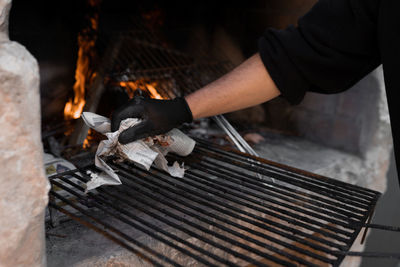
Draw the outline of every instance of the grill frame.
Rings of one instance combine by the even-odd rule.
[[[154,234],[145,227],[143,223],[152,224],[152,220],[146,222],[132,214],[126,206],[138,210],[159,221],[168,220],[170,227],[178,229],[185,235],[199,240],[236,257],[254,266],[264,266],[265,262],[247,256],[221,244],[227,241],[250,253],[254,253],[267,259],[267,265],[273,262],[277,264],[289,266],[294,262],[309,266],[316,265],[309,258],[335,266],[340,264],[372,212],[380,193],[270,161],[209,143],[196,138],[197,144],[193,154],[186,158],[181,158],[173,155],[169,156],[170,160],[184,161],[190,168],[183,179],[171,177],[153,168],[148,172],[128,163],[110,163],[113,168],[118,168],[123,184],[119,186],[108,186],[98,189],[99,194],[90,193],[83,195],[84,188],[66,177],[74,177],[84,182],[91,178],[84,173],[87,169],[94,170],[92,164],[77,170],[52,176],[50,180],[52,185],[50,208],[56,209],[102,234],[157,266],[161,263],[169,265],[178,266],[182,264],[141,244],[122,230],[114,227],[92,212],[93,206],[124,222],[132,228],[141,229],[148,234]],[[194,245],[178,235],[174,242],[170,241],[171,235],[160,228],[156,233],[158,240],[204,265],[235,265],[236,263],[199,246]],[[80,201],[68,200],[55,190],[56,187],[75,196]],[[208,231],[204,224],[211,225],[228,234],[224,235]],[[74,213],[57,203],[55,198],[74,208]],[[187,215],[189,219],[182,218],[183,226],[176,223],[179,219],[175,213]],[[211,202],[206,197],[210,192],[215,199]],[[219,240],[221,245],[208,237],[212,235]],[[307,253],[310,247],[320,252]],[[342,244],[331,242],[332,238],[339,240]],[[111,203],[104,196],[105,195],[115,200]],[[329,253],[329,257],[322,256],[322,252]],[[279,182],[273,183],[268,178],[273,178]],[[159,199],[154,204],[149,199]],[[134,202],[139,201],[146,209]],[[179,194],[179,201],[173,198]],[[310,232],[320,234],[314,237]],[[158,214],[164,214],[167,219],[163,218]],[[246,171],[235,173],[237,169]],[[244,230],[244,234],[234,229]],[[274,234],[282,237],[281,241]],[[113,202],[121,204],[116,207]],[[344,229],[352,229],[351,233]],[[254,246],[246,244],[250,241]],[[201,236],[197,231],[205,234]],[[240,238],[235,240],[231,236]],[[265,249],[273,253],[266,253]]]

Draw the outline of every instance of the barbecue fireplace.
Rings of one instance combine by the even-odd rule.
[[[307,95],[301,106],[291,107],[282,98],[251,109],[230,114],[194,125],[193,135],[198,138],[195,153],[185,160],[190,168],[184,180],[173,179],[156,170],[145,172],[131,164],[111,162],[125,183],[119,188],[102,188],[94,193],[84,195],[82,185],[88,178],[86,170],[97,171],[90,161],[99,138],[95,133],[89,132],[78,118],[82,110],[97,112],[108,116],[114,108],[136,94],[157,98],[171,98],[197,89],[222,75],[256,51],[257,38],[266,26],[285,27],[308,9],[315,1],[293,1],[284,5],[278,1],[258,1],[254,3],[196,3],[151,1],[144,3],[125,1],[92,0],[30,3],[15,1],[11,16],[11,38],[25,44],[38,60],[41,74],[42,138],[46,151],[69,160],[80,169],[52,176],[51,183],[47,238],[48,262],[53,265],[122,263],[126,264],[215,265],[289,265],[294,263],[324,265],[338,265],[347,253],[371,212],[379,194],[372,190],[384,191],[384,180],[391,144],[381,74],[379,68],[348,92],[335,96]],[[258,133],[265,141],[248,148],[234,128],[241,133]],[[66,218],[71,217],[116,242],[118,246],[99,238]],[[249,155],[253,152],[286,165],[278,164]],[[359,89],[368,92],[363,100],[357,97]],[[247,155],[230,150],[238,145]],[[28,14],[34,23],[26,24]],[[29,5],[39,12],[30,12]],[[266,178],[275,178],[275,184]]]

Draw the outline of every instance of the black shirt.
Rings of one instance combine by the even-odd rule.
[[[293,104],[300,103],[306,91],[329,94],[341,92],[348,89],[382,63],[383,69],[391,123],[397,169],[400,170],[400,99],[395,97],[395,92],[400,89],[400,0],[320,0],[306,15],[299,19],[297,27],[291,26],[284,30],[268,29],[259,40],[259,47],[260,55],[271,77],[279,88],[281,95]]]

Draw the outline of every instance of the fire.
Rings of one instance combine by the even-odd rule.
[[[86,149],[90,147],[90,144],[88,138],[86,138],[83,143],[82,146],[82,148]]]
[[[79,97],[77,93],[74,98],[74,100],[70,99],[66,104],[64,110],[64,118],[67,120],[74,119],[78,119],[80,116],[82,112],[84,106],[86,102],[85,102],[84,98]]]
[[[92,129],[89,129],[88,134],[82,145],[82,148],[87,149],[91,147],[91,143],[92,143],[94,138]]]
[[[88,19],[90,27],[84,29],[79,33],[78,38],[78,44],[79,48],[78,53],[77,65],[75,73],[75,83],[73,86],[74,98],[69,100],[65,105],[64,110],[64,117],[66,120],[77,119],[79,118],[81,114],[86,103],[85,98],[85,88],[87,83],[91,81],[96,74],[92,70],[90,65],[91,61],[95,56],[95,52],[96,34],[98,27],[98,13],[93,13]],[[97,0],[89,0],[88,2],[91,7],[97,7],[101,1]]]
[[[157,91],[156,87],[158,86],[158,82],[146,82],[142,80],[137,81],[120,82],[119,85],[124,88],[128,89],[126,90],[130,98],[134,97],[134,92],[138,89],[146,91],[148,91],[151,97],[151,98],[158,99],[164,99]]]

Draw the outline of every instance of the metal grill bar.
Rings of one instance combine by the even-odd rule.
[[[154,213],[150,212],[143,207],[132,204],[128,197],[132,198],[132,192],[125,192],[127,197],[121,197],[121,195],[111,194],[101,189],[99,191],[103,194],[109,197],[121,205],[128,205],[133,207],[139,210],[152,216],[152,217],[165,222],[170,225],[195,237],[205,241],[217,247],[227,251],[238,257],[248,260],[254,264],[258,266],[264,266],[250,258],[236,253],[233,250],[227,249],[212,241],[208,240],[192,231],[183,228],[176,224],[169,221]],[[271,256],[263,253],[248,246],[246,246],[236,242],[236,241],[227,237],[211,231],[201,226],[183,218],[177,218],[176,215],[161,208],[158,208],[142,198],[135,197],[135,199],[140,199],[141,203],[164,213],[170,217],[180,220],[188,225],[192,226],[206,233],[212,234],[222,240],[235,243],[240,246],[246,249],[260,254],[269,259],[273,259],[275,261],[282,264],[286,264],[289,266],[295,266],[290,263]],[[258,241],[247,236],[242,235],[239,233],[235,233],[245,239],[249,239],[254,242],[261,246],[265,246],[275,252],[280,253],[280,251],[273,247],[265,244],[260,244]],[[224,228],[223,226],[219,226],[229,232],[233,232],[228,228]],[[301,258],[293,257],[302,263],[303,261]],[[131,215],[127,210],[121,210]],[[285,255],[291,258],[292,256],[286,253]],[[212,221],[207,221],[207,222],[215,225]],[[201,217],[196,217],[199,219],[204,219]],[[118,193],[122,193],[118,189]],[[111,202],[107,204],[112,205]]]
[[[51,202],[50,201],[49,206],[58,210],[63,213],[82,224],[92,229],[101,234],[125,248],[134,253],[138,255],[156,266],[162,266],[157,262],[143,254],[133,247],[120,239],[96,226],[91,222],[80,217],[79,217],[63,208]],[[56,197],[72,207],[78,211],[82,214],[90,218],[97,223],[107,228],[108,230],[113,232],[143,249],[151,253],[155,257],[163,259],[165,257],[142,244],[134,239],[123,233],[119,231],[109,224],[106,223],[95,217],[87,212],[82,208],[57,193],[53,191],[50,191],[50,194]],[[182,266],[178,264],[167,258],[166,261],[171,263],[175,266]],[[64,189],[64,186],[60,187]]]
[[[279,175],[282,180],[288,183],[297,181],[306,182],[303,186],[303,188],[308,189],[314,188],[323,190],[327,187],[333,188],[333,192],[339,191],[343,192],[343,189],[348,185],[343,185],[339,182],[336,186],[325,182],[321,182],[325,177],[320,177],[321,181],[314,181],[309,179],[308,177],[292,171],[288,171],[283,169],[275,168],[274,166],[262,165],[253,162],[248,158],[247,158],[242,155],[233,155],[225,152],[225,151],[216,149],[216,148],[209,145],[208,146],[204,145],[200,139],[197,139],[198,143],[198,150],[195,151],[203,154],[216,153],[213,155],[221,161],[230,163],[234,162],[239,165],[253,170],[254,171],[259,171],[262,167],[263,171],[268,171],[268,175]],[[364,204],[362,203],[356,206],[353,202],[354,208],[343,206],[349,209],[354,213],[360,210],[356,208],[365,208]],[[353,198],[351,192],[347,190],[345,197],[350,197],[352,200],[359,201],[359,198]],[[364,197],[370,200],[374,198],[368,195],[369,191],[366,191],[365,194],[367,195]],[[334,205],[336,205],[339,203],[333,202],[329,202]],[[311,188],[305,187],[307,184]],[[344,200],[339,197],[338,200]],[[358,190],[356,187],[354,190]],[[264,180],[261,181],[265,182]]]
[[[354,208],[352,213],[338,208],[335,206],[317,201],[320,199],[305,198],[298,190],[280,185],[272,187],[266,186],[261,182],[254,179],[251,175],[237,176],[234,170],[230,168],[206,159],[203,162],[204,167],[202,167],[197,164],[192,164],[193,166],[202,170],[202,171],[213,175],[218,173],[222,175],[225,180],[238,184],[245,184],[249,188],[256,191],[268,194],[269,196],[278,197],[283,200],[294,203],[300,206],[308,208],[316,211],[323,212],[330,216],[345,220],[351,220],[351,216],[359,220],[363,218],[353,212],[360,212]],[[294,191],[299,194],[290,193]],[[327,209],[334,211],[332,212],[328,211]]]
[[[285,245],[294,250],[301,252],[307,252],[303,249],[299,248],[275,238],[269,236],[257,231],[252,230],[251,228],[245,227],[232,221],[222,217],[216,215],[208,211],[193,205],[186,204],[187,207],[193,210],[201,212],[204,215],[208,216],[236,227],[242,230],[244,230],[250,233],[259,235],[266,239],[270,240],[279,244]],[[228,228],[227,228],[222,225],[217,224],[203,216],[199,215],[190,211],[186,209],[183,209],[172,202],[166,202],[164,198],[163,202],[169,204],[167,205],[197,219],[204,221],[210,225],[214,225],[228,232],[233,232]],[[240,237],[244,239],[249,239],[250,241],[260,245],[261,246],[265,246],[269,248],[274,251],[276,251],[276,249],[270,246],[264,244],[260,244],[259,241],[247,236],[241,234],[236,232],[235,234]],[[129,186],[130,189],[144,194],[151,199],[156,199],[161,200],[158,196],[154,194],[148,193],[148,191],[138,190],[131,186]],[[177,202],[173,198],[164,193],[158,192],[175,202]],[[325,261],[326,259],[316,254],[316,258]],[[314,246],[314,248],[319,248],[323,250],[326,248],[318,246]],[[286,253],[284,254],[290,258],[291,256]],[[126,193],[132,193],[128,191],[122,190]],[[286,234],[283,232],[279,232],[283,235]],[[144,185],[144,187],[149,188],[149,186]],[[281,253],[281,250],[276,252]],[[155,209],[159,209],[156,206]],[[191,222],[187,222],[188,224]]]
[[[142,220],[127,210],[122,209],[115,205],[111,202],[90,193],[89,194],[90,196],[104,204],[108,205],[125,215],[129,215],[129,218],[139,222],[165,235],[176,239],[177,241],[182,243],[207,255],[209,254],[209,252],[192,245],[188,242],[165,231],[152,224]],[[214,245],[215,247],[220,248],[236,256],[244,259],[258,266],[266,266],[261,264],[253,259],[238,253],[228,248],[226,248],[210,240],[208,240],[192,231],[185,229],[174,223],[166,220],[159,216],[146,210],[139,206],[130,203],[130,205],[137,209],[149,214],[153,217],[165,222],[176,228],[204,241]],[[210,265],[211,263],[207,262],[191,253],[187,251],[182,250],[178,247],[162,238],[156,238],[166,243],[189,255],[203,263]],[[293,264],[279,259],[266,254],[260,253],[268,259],[272,258],[276,262],[288,266],[296,266]],[[53,184],[59,187],[82,199],[82,196],[65,186],[55,181]],[[126,202],[120,202],[117,200],[121,200],[121,197],[108,193],[101,189],[99,191],[107,196],[112,197],[114,201],[122,205],[126,204]],[[115,214],[109,214],[119,218],[134,227],[140,229],[147,234],[152,235],[151,232],[145,230],[139,226],[123,219],[123,218]],[[85,189],[76,184],[71,182],[63,177],[58,177],[63,181],[77,188],[83,192]],[[93,203],[96,207],[108,213],[110,213],[100,205],[96,203]],[[217,234],[218,233],[212,233],[218,236],[222,239],[226,239],[228,241],[235,242],[235,241]],[[210,232],[199,225],[194,225],[197,227],[202,228],[204,232]],[[224,260],[222,260],[214,255],[210,254],[218,259],[223,263],[228,263]],[[251,247],[244,246],[247,250],[254,251]],[[78,176],[74,175],[74,178],[83,179]],[[171,213],[164,211],[163,212],[171,216]],[[189,224],[193,224],[191,222],[185,221]],[[141,203],[145,204],[147,203],[142,201]],[[243,244],[236,243],[240,246]]]
[[[314,238],[310,235],[308,235],[304,232],[298,231],[295,229],[285,227],[285,224],[276,223],[276,221],[270,220],[239,209],[232,205],[228,205],[221,201],[215,199],[211,202],[207,202],[207,195],[203,194],[200,194],[193,190],[187,189],[186,187],[177,185],[172,181],[164,180],[163,177],[156,175],[152,174],[157,180],[161,180],[167,184],[171,185],[171,187],[161,183],[148,179],[144,182],[134,178],[130,175],[125,172],[122,172],[128,177],[134,179],[135,183],[137,183],[143,186],[146,186],[146,182],[152,182],[153,186],[157,186],[171,192],[181,195],[188,200],[195,202],[199,204],[223,213],[232,217],[238,218],[245,221],[271,231],[274,229],[270,228],[265,228],[265,225],[259,223],[258,221],[277,226],[283,229],[296,234],[297,235],[302,235],[314,240],[318,241],[322,243],[326,243],[332,246],[336,246],[339,248],[344,248],[338,244],[319,238]],[[148,176],[144,174],[140,174],[140,172],[135,172],[135,176],[136,175],[143,179]],[[240,214],[256,219],[257,220],[250,220],[243,216],[240,216]],[[132,172],[138,169],[133,170],[130,166],[126,170]],[[119,168],[121,171],[126,168],[120,165]],[[273,216],[276,214],[268,213],[269,215]],[[229,211],[231,210],[237,212],[235,213]],[[278,219],[282,219],[282,217],[277,217]],[[199,196],[194,198],[194,195]],[[283,235],[283,232],[278,233]],[[175,190],[176,187],[179,190]],[[217,205],[212,204],[216,203]],[[292,222],[291,220],[288,221]]]
[[[253,164],[248,163],[248,159],[244,157],[241,161],[233,161],[242,167],[258,172],[262,173],[266,175],[292,184],[298,186],[302,185],[303,188],[315,189],[327,194],[330,197],[344,202],[345,203],[350,203],[354,206],[357,206],[361,208],[367,208],[370,200],[374,198],[369,191],[359,192],[361,190],[356,187],[353,192],[345,183],[338,182],[337,184],[331,184],[329,180],[326,182],[324,177],[320,177],[320,180],[314,180],[307,176],[287,170],[278,170],[275,168],[269,166],[259,165],[255,168]],[[218,159],[224,161],[231,161],[232,159],[226,156],[224,158],[223,154],[215,154]]]
[[[218,184],[218,185],[225,186],[234,190],[240,190],[240,192],[245,194],[251,195],[261,200],[267,201],[267,203],[272,203],[277,204],[290,209],[312,216],[312,217],[321,219],[338,225],[347,226],[346,222],[357,222],[352,220],[346,216],[342,216],[339,214],[324,210],[310,205],[306,202],[294,201],[281,195],[276,194],[268,190],[264,191],[263,192],[262,187],[249,185],[245,186],[250,189],[248,190],[238,189],[238,187],[228,183],[224,182],[214,182]],[[198,164],[193,164],[192,166],[199,170],[203,171],[202,172],[214,175],[219,175],[224,178],[225,181],[229,181],[234,183],[238,181],[235,181],[229,178],[236,175],[232,174],[227,175],[226,172],[218,171],[209,166],[202,167]],[[341,219],[346,221],[344,222],[332,218],[339,216]],[[277,198],[278,198],[287,202],[279,202],[275,200]],[[252,191],[257,191],[264,194],[251,193]],[[212,181],[208,178],[203,176],[203,178],[208,181]],[[292,203],[295,205],[285,204],[287,203]],[[312,210],[316,212],[307,211]],[[299,207],[305,207],[303,208],[297,208]],[[263,196],[267,195],[268,197]]]
[[[214,151],[212,152],[218,153],[218,156],[224,156],[229,159],[234,158],[242,161],[247,162],[251,159],[255,165],[262,166],[267,169],[275,170],[279,172],[291,174],[295,176],[299,176],[303,178],[310,179],[315,182],[324,183],[333,187],[342,188],[350,190],[350,195],[353,190],[362,194],[363,194],[370,199],[374,199],[377,192],[373,190],[344,182],[305,171],[284,165],[270,161],[266,160],[266,159],[248,156],[248,154],[242,153],[232,149],[218,146],[208,142],[199,138],[194,137],[196,140],[198,146],[196,147],[203,146],[207,150]]]
[[[198,177],[205,177],[201,175],[195,175],[189,170],[187,173],[187,177],[190,178],[190,181],[186,180],[181,181],[186,184],[202,190],[207,194],[211,194],[222,197],[226,200],[228,200],[236,204],[239,204],[244,206],[264,213],[278,218],[286,221],[292,224],[299,225],[329,237],[337,239],[339,241],[345,242],[348,240],[340,236],[335,235],[334,232],[337,231],[344,235],[351,235],[351,234],[329,225],[326,225],[321,222],[314,220],[312,220],[304,216],[288,211],[281,209],[269,204],[265,204],[259,201],[255,201],[250,198],[244,196],[227,190],[216,185],[205,182],[198,180]],[[326,230],[322,230],[314,226],[309,226],[314,224],[316,225],[327,228],[332,231],[332,233]],[[261,206],[265,206],[268,210],[244,201],[242,200],[246,200],[252,203],[257,204]],[[197,194],[194,190],[190,190],[190,193]],[[200,181],[196,183],[190,182],[193,180]],[[235,197],[228,196],[225,194],[233,195]],[[220,205],[226,205],[221,202]],[[207,185],[203,187],[203,183]],[[205,194],[200,196],[205,197]],[[310,225],[305,224],[310,222]]]
[[[101,227],[106,227],[103,234],[135,253],[139,253],[156,265],[184,266],[190,260],[205,266],[245,266],[249,264],[256,266],[278,265],[287,266],[295,266],[299,264],[307,266],[319,266],[325,263],[335,267],[342,261],[364,224],[379,196],[379,193],[277,164],[242,153],[228,150],[197,140],[197,145],[190,157],[182,158],[173,155],[169,158],[185,162],[185,166],[189,166],[184,178],[175,178],[153,168],[149,172],[129,163],[118,163],[109,158],[110,166],[117,171],[123,184],[119,186],[104,186],[85,195],[83,187],[74,180],[85,182],[91,178],[85,174],[86,170],[94,172],[99,171],[92,165],[81,170],[53,176],[50,181],[53,186],[51,194],[54,198],[65,203],[75,211],[70,211],[53,201],[51,205],[77,220],[83,221],[101,232]],[[165,245],[150,248],[147,238]],[[268,177],[274,177],[277,182],[272,184]],[[107,218],[113,218],[113,224],[108,223]],[[143,239],[136,239],[136,235],[147,237]],[[256,173],[263,174],[262,178],[257,178]],[[96,215],[98,210],[103,216]],[[69,198],[60,193],[69,194]],[[72,202],[71,197],[77,200]]]
[[[89,193],[93,198],[97,200],[101,203],[106,204],[118,211],[122,210],[122,214],[126,214],[129,215],[129,219],[132,219],[150,228],[152,230],[148,230],[138,224],[124,218],[117,213],[112,213],[97,203],[94,203],[94,206],[107,213],[111,215],[116,217],[122,221],[143,232],[167,244],[183,253],[187,254],[200,262],[210,265],[215,266],[209,262],[201,258],[187,250],[184,250],[177,246],[173,243],[162,237],[153,233],[154,230],[164,235],[174,239],[192,248],[196,249],[208,256],[209,252],[197,247],[192,245],[186,241],[169,233],[158,227],[153,224],[147,222],[143,220],[129,212],[121,209],[116,206],[108,201],[106,201],[102,198],[96,196],[91,193]],[[58,182],[54,181],[54,185],[55,185],[67,191],[73,195],[79,198],[84,200],[84,197],[67,187]],[[85,189],[76,184],[69,181],[62,177],[60,177],[61,180],[77,188],[83,193]],[[57,197],[69,204],[76,209],[76,205],[71,202],[68,202],[64,197],[64,199],[59,195],[52,193]],[[75,176],[76,178],[81,177]],[[222,262],[225,263],[224,259]]]

